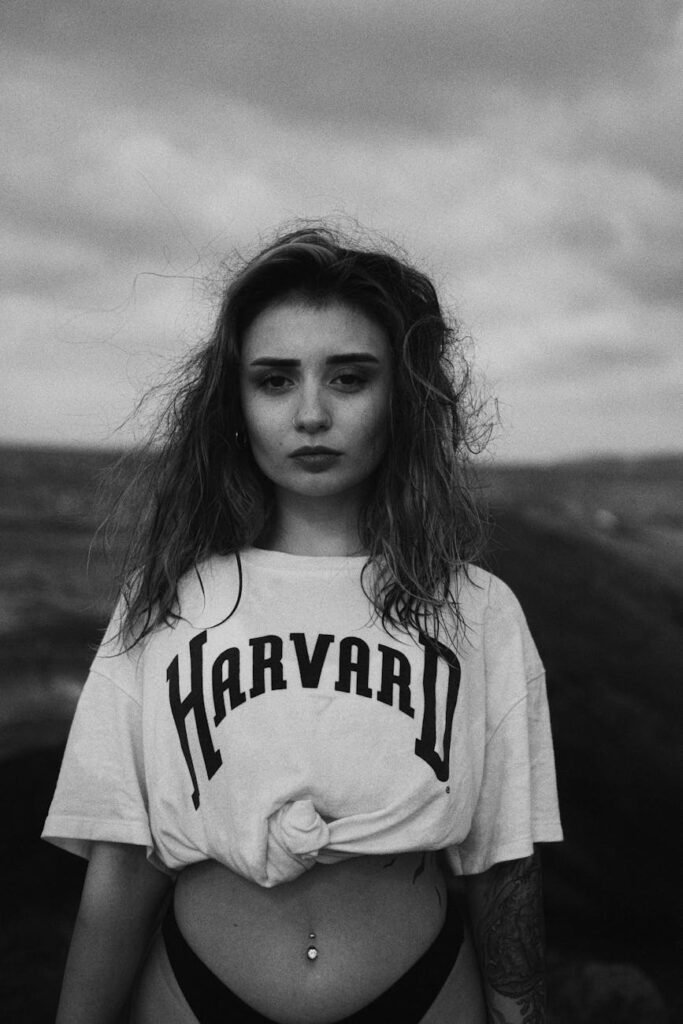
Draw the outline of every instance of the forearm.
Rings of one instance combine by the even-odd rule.
[[[96,844],[89,867],[67,961],[56,1024],[115,1024],[127,999],[157,919],[159,908],[169,885],[169,880],[146,862],[144,848]]]
[[[466,892],[486,999],[489,1024],[545,1024],[545,963],[543,911],[540,863],[535,853],[529,858],[497,864],[483,874],[470,876],[466,880]]]
[[[57,1024],[116,1024],[130,992],[145,946],[129,934],[129,930],[112,919],[104,928],[99,920],[88,920],[79,914],[70,947],[57,1016]]]

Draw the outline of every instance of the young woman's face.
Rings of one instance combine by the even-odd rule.
[[[385,331],[356,309],[339,303],[318,307],[293,299],[265,308],[250,325],[243,338],[240,379],[242,406],[251,452],[262,473],[274,484],[278,499],[288,493],[310,498],[356,498],[360,501],[368,483],[386,451],[392,378],[390,345]]]

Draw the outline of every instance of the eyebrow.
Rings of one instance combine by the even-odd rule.
[[[362,363],[379,365],[379,359],[368,353],[346,353],[344,354],[334,355],[325,360],[327,365],[337,365],[349,363]],[[301,360],[296,359],[271,357],[265,356],[252,361],[249,366],[290,367],[301,366]]]

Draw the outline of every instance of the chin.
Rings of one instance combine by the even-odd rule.
[[[313,476],[307,481],[303,482],[276,484],[276,488],[284,494],[287,493],[294,494],[301,498],[322,499],[320,498],[331,499],[338,498],[340,503],[352,496],[364,494],[366,487],[364,480],[356,481],[335,481],[323,479],[322,476]]]

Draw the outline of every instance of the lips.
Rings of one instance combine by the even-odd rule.
[[[316,455],[341,455],[340,451],[321,446],[304,446],[290,453],[291,458],[318,456]]]
[[[343,454],[339,451],[322,446],[304,446],[291,453],[290,458],[305,472],[314,474],[323,473],[334,467],[338,459]]]

